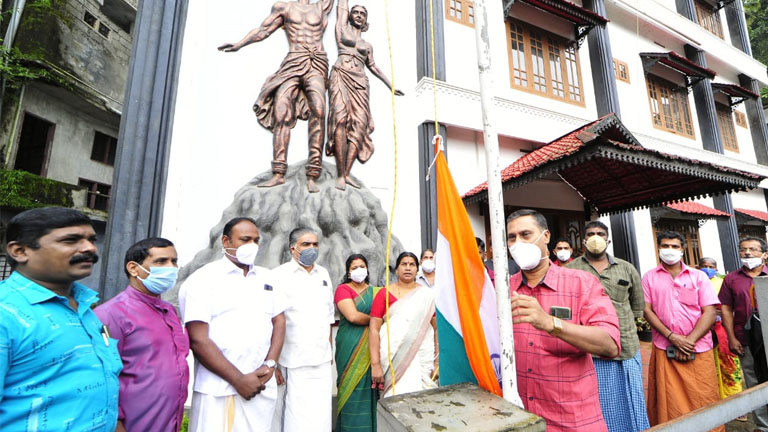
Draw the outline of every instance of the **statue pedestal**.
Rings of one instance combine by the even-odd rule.
[[[473,384],[465,383],[381,399],[377,406],[377,431],[382,432],[442,431],[504,432],[508,431],[523,432],[542,432],[546,430],[545,420]]]

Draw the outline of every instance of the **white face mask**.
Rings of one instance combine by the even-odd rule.
[[[556,255],[559,261],[564,262],[569,260],[571,256],[571,251],[567,250],[560,250],[558,251],[557,251]]]
[[[750,258],[741,258],[741,262],[743,266],[745,266],[750,270],[762,265],[763,261],[760,257],[752,257]]]
[[[255,259],[258,253],[259,248],[258,244],[254,243],[248,243],[242,245],[236,249],[236,253],[234,257],[242,264],[250,266],[254,265]],[[236,248],[225,248],[224,253],[232,258],[234,256],[230,254],[226,250],[231,250]]]
[[[542,257],[541,249],[536,244],[546,231],[543,231],[532,243],[526,243],[519,240],[516,243],[509,247],[509,251],[512,257],[520,268],[523,270],[531,270],[537,266],[541,260],[547,259],[546,257]]]
[[[350,272],[350,279],[357,283],[360,283],[364,281],[368,275],[367,269],[363,267],[360,267],[355,269]]]
[[[669,248],[659,249],[659,257],[661,261],[668,265],[673,265],[679,262],[682,258],[684,254],[682,250],[678,250]]]
[[[434,272],[435,268],[435,264],[434,260],[430,259],[426,259],[422,261],[421,266],[423,272],[426,273],[430,274]]]

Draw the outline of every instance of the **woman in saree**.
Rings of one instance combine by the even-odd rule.
[[[339,432],[354,431],[376,431],[376,405],[378,398],[377,390],[372,385],[370,367],[370,353],[368,345],[369,335],[369,315],[374,298],[380,287],[369,286],[368,264],[367,259],[362,254],[353,254],[346,259],[346,272],[343,283],[336,288],[334,301],[341,315],[337,332],[335,362],[337,370],[337,384],[338,392],[337,417],[335,431]]]
[[[370,136],[374,129],[374,123],[369,104],[369,83],[365,71],[366,67],[391,90],[392,86],[390,82],[374,61],[372,45],[362,38],[362,33],[368,30],[367,9],[359,4],[348,10],[348,0],[338,0],[335,34],[338,50],[338,58],[330,73],[328,80],[329,103],[326,154],[335,156],[337,168],[337,181],[336,188],[344,190],[347,184],[356,188],[361,188],[349,175],[355,160],[365,163],[372,155],[374,147]],[[401,90],[395,90],[396,95],[403,96]]]
[[[404,252],[397,258],[395,270],[398,280],[389,286],[389,310],[387,319],[386,304],[386,290],[381,289],[374,299],[369,326],[370,334],[369,338],[372,382],[386,397],[436,387],[435,381],[437,369],[437,348],[435,334],[435,303],[434,290],[415,283],[415,278],[418,271],[418,259],[413,253]]]

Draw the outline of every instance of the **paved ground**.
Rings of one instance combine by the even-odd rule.
[[[643,367],[643,373],[644,389],[647,395],[647,379],[648,367],[651,350],[651,342],[640,342]],[[750,419],[745,422],[734,420],[730,422],[726,425],[726,432],[742,432],[747,431],[752,432],[755,427],[750,414]]]

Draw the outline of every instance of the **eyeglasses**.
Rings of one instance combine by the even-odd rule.
[[[739,251],[741,253],[746,253],[748,252],[756,254],[761,254],[763,253],[762,249],[758,248],[740,248]]]

